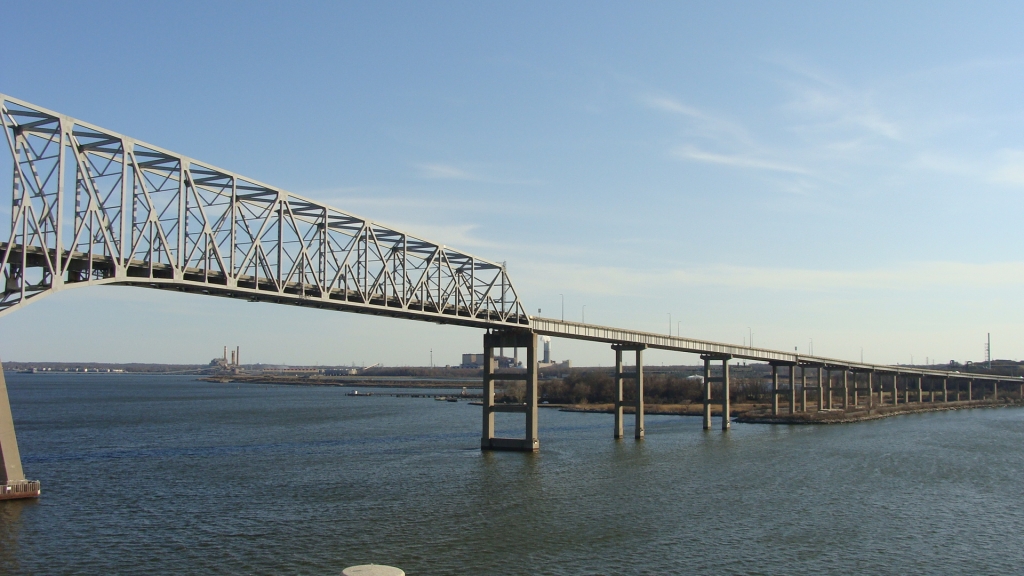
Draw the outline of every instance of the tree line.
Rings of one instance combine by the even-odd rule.
[[[540,400],[559,404],[608,404],[615,400],[615,385],[612,370],[573,370],[563,378],[539,381]],[[652,404],[687,404],[703,402],[703,384],[702,380],[672,374],[655,373],[644,375],[644,402]],[[730,378],[730,400],[734,402],[771,402],[771,384],[762,378]],[[518,403],[525,401],[525,382],[509,382],[496,395],[496,401]],[[625,379],[623,387],[625,402],[635,401],[635,380]],[[720,397],[720,384],[713,384],[713,398],[717,401]]]

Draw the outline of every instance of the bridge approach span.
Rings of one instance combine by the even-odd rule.
[[[908,366],[874,364],[764,349],[654,333],[531,316],[530,325],[533,331],[540,335],[607,343],[617,345],[637,345],[649,348],[697,354],[718,359],[723,358],[749,360],[785,366],[793,365],[836,370],[944,378],[968,378],[981,381],[1007,381],[1020,382],[1024,380],[1017,377],[986,375],[947,370],[926,369]]]

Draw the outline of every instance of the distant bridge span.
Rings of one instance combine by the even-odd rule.
[[[991,380],[995,391],[999,382],[1023,379],[860,363],[528,316],[503,264],[492,262],[373,222],[289,192],[0,93],[0,118],[13,163],[11,232],[0,244],[0,264],[5,281],[0,296],[0,317],[51,293],[70,288],[95,285],[124,285],[385,316],[487,329],[484,339],[485,357],[491,358],[495,347],[527,348],[526,371],[496,374],[493,363],[485,363],[482,449],[538,450],[536,337],[544,335],[610,343],[615,350],[617,390],[615,436],[622,438],[623,380],[632,379],[636,387],[636,438],[644,437],[642,352],[646,347],[701,354],[705,362],[705,428],[710,428],[712,383],[719,383],[724,428],[729,428],[729,360],[736,358],[772,363],[776,414],[779,396],[789,393],[790,411],[795,411],[796,370],[817,369],[819,408],[825,409],[822,370],[829,373],[828,409],[831,405],[833,371],[842,372],[845,410],[851,373],[857,399],[857,374],[867,374],[868,402],[874,401],[873,376],[892,375],[892,401],[898,401],[898,379],[921,378]],[[25,484],[5,387],[0,376],[0,453],[4,461],[0,498],[38,494],[38,483]],[[526,437],[518,440],[494,437],[494,412],[526,413]],[[527,402],[522,405],[495,405],[494,382],[498,380],[527,381]],[[623,372],[622,352],[636,352],[635,372]],[[777,368],[789,367],[789,389],[780,390]],[[712,375],[711,362],[723,363],[719,375]],[[879,401],[885,401],[879,380]]]

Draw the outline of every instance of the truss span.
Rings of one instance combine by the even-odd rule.
[[[13,162],[11,231],[0,247],[0,260],[5,282],[0,301],[0,316],[53,292],[71,287],[105,284],[147,287],[480,327],[529,326],[529,319],[503,266],[352,215],[326,205],[34,105],[0,94],[0,117]]]

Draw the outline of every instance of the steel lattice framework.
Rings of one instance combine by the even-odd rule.
[[[39,107],[0,94],[0,115],[13,160],[11,233],[0,247],[5,284],[0,301],[0,316],[47,294],[69,287],[106,284],[139,286],[481,327],[528,326],[530,321],[503,266],[436,244],[276,188]]]

